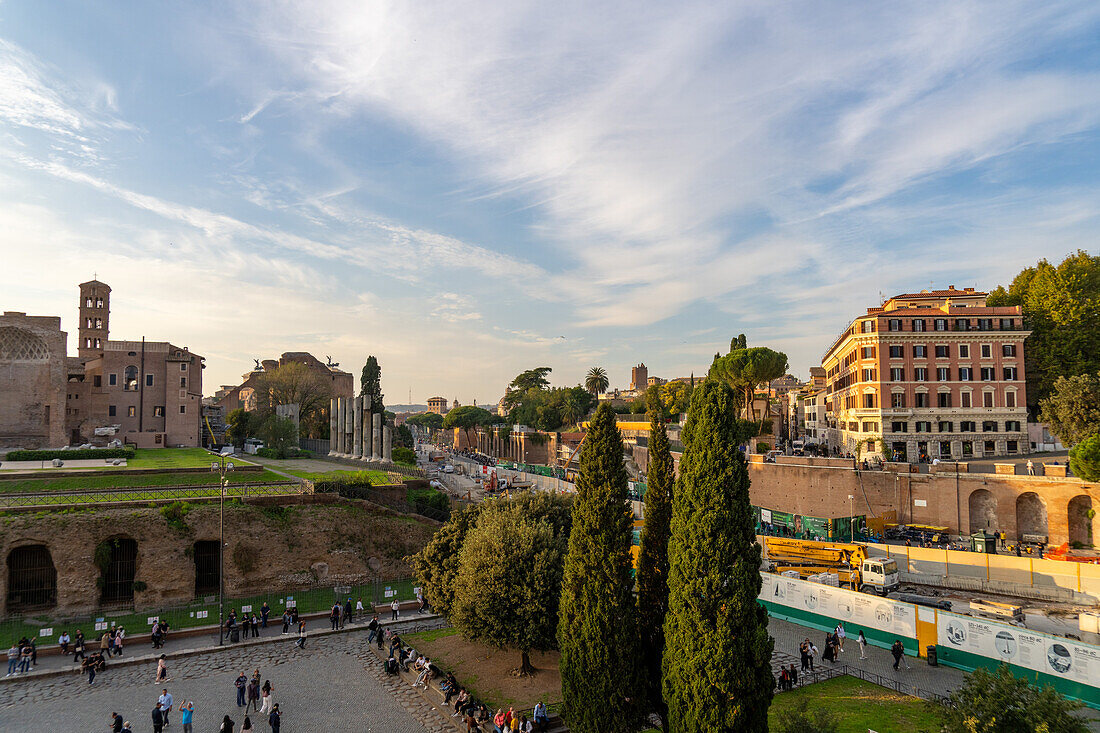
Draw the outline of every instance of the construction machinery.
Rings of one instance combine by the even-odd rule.
[[[839,576],[840,582],[855,590],[864,591],[873,590],[883,596],[899,587],[899,574],[896,561],[887,557],[870,557],[866,545],[830,543],[767,536],[762,539],[770,571],[780,574],[791,574],[795,572],[803,579],[827,573],[834,573]]]

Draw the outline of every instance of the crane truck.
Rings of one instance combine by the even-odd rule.
[[[864,592],[872,590],[884,596],[899,587],[899,574],[896,561],[887,557],[872,557],[868,555],[866,546],[858,544],[827,543],[767,536],[763,538],[765,553],[772,572],[781,574],[794,571],[802,578],[829,572],[837,574],[841,583],[849,584],[852,589]]]

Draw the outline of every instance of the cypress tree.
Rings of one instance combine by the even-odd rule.
[[[566,721],[572,733],[632,733],[638,723],[636,638],[630,552],[632,521],[627,502],[628,478],[623,459],[623,443],[612,408],[606,401],[597,409],[585,437],[573,509],[573,522],[564,566],[558,632],[562,694]]]
[[[673,506],[669,552],[669,607],[665,625],[666,647],[663,662],[663,686],[672,731],[737,731],[741,733],[767,733],[767,713],[773,694],[773,680],[770,668],[773,641],[768,635],[766,610],[759,604],[761,551],[755,540],[745,459],[738,449],[737,400],[729,385],[710,378],[695,391],[683,436],[685,446]]]
[[[662,657],[665,645],[664,625],[668,602],[668,549],[674,480],[673,462],[666,427],[659,411],[651,411],[651,430],[649,435],[647,486],[644,501],[644,525],[642,531],[637,573],[639,651],[646,689],[645,710],[655,712],[661,716],[666,731],[668,729],[667,710],[663,698],[661,682]]]

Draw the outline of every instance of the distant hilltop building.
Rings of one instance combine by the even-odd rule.
[[[648,369],[643,362],[631,369],[631,380],[630,391],[635,392],[644,392],[648,386]]]
[[[224,408],[226,414],[237,409],[249,411],[257,409],[256,387],[258,378],[265,373],[273,371],[281,366],[292,363],[301,363],[311,372],[321,375],[332,383],[332,397],[354,397],[355,382],[352,374],[339,369],[337,365],[323,362],[308,352],[285,352],[277,359],[256,360],[256,368],[242,375],[242,382],[238,385],[223,385],[214,395],[216,404]]]
[[[77,357],[67,357],[67,333],[61,330],[59,316],[29,316],[21,312],[4,312],[0,325],[0,449],[23,448],[51,448],[88,443],[103,445],[115,439],[143,448],[199,445],[203,357],[167,341],[111,340],[109,329],[111,287],[95,279],[79,284]]]
[[[432,397],[427,400],[428,411],[430,412],[442,415],[448,412],[448,402],[446,398],[438,397]]]

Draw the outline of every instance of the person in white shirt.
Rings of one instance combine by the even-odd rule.
[[[397,620],[399,615],[399,602],[395,597],[391,604],[392,620]]]
[[[162,689],[162,695],[158,698],[158,702],[160,703],[163,721],[165,726],[169,726],[170,725],[168,717],[169,713],[172,709],[173,703],[173,697],[166,689]]]
[[[356,603],[355,610],[356,618],[361,618],[364,613],[364,607],[363,602],[361,596]]]
[[[429,658],[425,656],[421,656],[416,662],[415,666],[420,672],[413,686],[419,686],[423,685],[427,689],[427,679],[430,673],[430,662]]]
[[[63,632],[59,638],[59,646],[61,650],[62,655],[68,655],[68,647],[71,640],[67,632]]]
[[[837,644],[839,652],[843,652],[844,641],[846,637],[846,633],[842,623],[838,623],[836,627],[835,632],[837,639]]]

